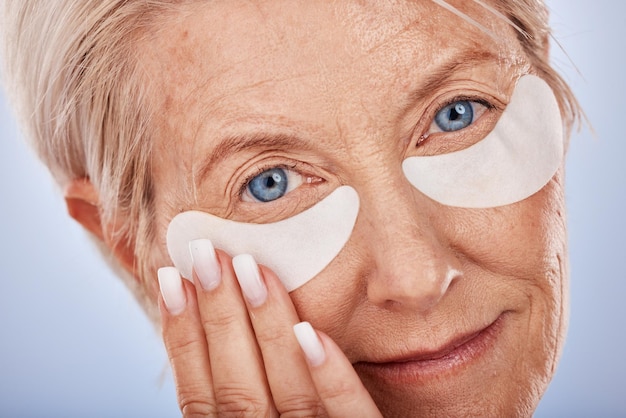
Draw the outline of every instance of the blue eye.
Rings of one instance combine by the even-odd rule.
[[[282,197],[286,194],[289,185],[287,173],[281,168],[276,167],[265,171],[256,176],[248,183],[247,188],[250,194],[257,200],[261,202],[268,202],[273,201]]]
[[[437,113],[434,120],[436,124],[442,131],[447,132],[457,131],[463,129],[472,124],[474,117],[474,110],[472,105],[469,101],[459,100],[446,106]]]

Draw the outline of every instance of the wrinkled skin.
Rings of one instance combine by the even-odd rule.
[[[289,217],[311,206],[342,184],[356,188],[362,202],[352,239],[332,263],[314,279],[290,294],[298,316],[333,338],[349,360],[384,416],[530,416],[554,372],[566,324],[567,260],[562,168],[541,191],[521,202],[504,207],[479,210],[447,207],[430,200],[412,187],[402,173],[401,162],[410,155],[436,154],[469,146],[489,133],[509,100],[518,77],[532,71],[512,29],[471,2],[451,2],[498,34],[496,40],[429,1],[249,1],[227,0],[182,6],[179,15],[169,17],[141,48],[152,85],[158,135],[153,161],[157,220],[157,249],[160,265],[171,264],[165,250],[165,233],[169,220],[182,210],[199,209],[221,217],[250,222],[271,222]],[[453,360],[422,366],[417,372],[401,371],[393,377],[363,363],[437,351],[454,341],[486,328],[497,320],[479,350]],[[308,181],[271,203],[252,202],[240,195],[250,177],[273,166],[285,166]],[[433,132],[432,118],[442,106],[462,95],[493,104],[470,126],[456,133]],[[214,152],[224,137],[253,137],[255,141],[240,149],[227,149],[216,157]]]

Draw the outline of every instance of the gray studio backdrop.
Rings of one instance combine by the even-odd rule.
[[[172,379],[167,368],[167,360],[159,338],[122,284],[107,269],[80,228],[67,217],[59,191],[22,143],[4,97],[0,95],[0,417],[179,417]],[[605,0],[549,0],[555,33],[581,74],[557,47],[553,47],[554,62],[574,88],[597,132],[595,139],[586,128],[572,139],[567,171],[571,260],[572,300],[569,336],[557,375],[535,416],[539,417],[626,417],[625,361],[623,353],[626,342],[624,322],[626,315],[626,270],[623,266],[626,234],[625,116],[626,102],[625,72],[626,2]]]

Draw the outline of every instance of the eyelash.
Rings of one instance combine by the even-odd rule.
[[[292,171],[303,177],[304,179],[301,186],[313,182],[306,179],[312,179],[318,177],[311,174],[307,174],[305,169],[302,163],[294,161],[292,164],[276,164],[268,163],[262,164],[254,169],[250,174],[245,177],[238,188],[237,195],[241,201],[252,180],[264,172],[276,168]]]
[[[489,110],[496,109],[496,106],[487,100],[481,97],[474,96],[468,95],[459,95],[447,100],[443,103],[439,102],[433,115],[430,116],[432,120],[436,114],[447,106],[456,102],[461,101],[465,101],[474,102],[480,104],[484,106]]]
[[[442,110],[446,107],[454,103],[462,101],[467,101],[473,103],[477,103],[485,107],[487,111],[491,111],[497,109],[497,106],[493,104],[487,100],[481,97],[474,96],[468,95],[459,95],[461,96],[456,96],[442,103],[440,102],[435,109],[436,110],[429,115],[429,126],[434,120],[436,115]]]
[[[425,113],[428,115],[427,123],[422,122],[422,127],[419,129],[423,132],[418,138],[415,145],[419,146],[432,135],[449,134],[457,134],[471,127],[475,121],[482,118],[483,114],[473,120],[471,125],[465,128],[456,131],[448,132],[440,130],[436,131],[432,131],[432,127],[435,123],[435,119],[438,113],[448,106],[457,102],[464,101],[472,103],[476,103],[485,107],[485,112],[496,110],[498,107],[482,97],[467,95],[459,95],[449,99],[441,100],[437,100],[434,106],[431,106],[436,110]]]

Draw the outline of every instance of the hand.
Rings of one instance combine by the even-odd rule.
[[[181,279],[175,268],[167,267],[159,270],[159,279],[162,295],[160,302],[164,340],[175,378],[179,405],[184,417],[217,416],[279,416],[381,417],[380,413],[346,357],[328,336],[315,330],[306,322],[301,323],[287,292],[273,272],[262,266],[257,267],[251,256],[243,255],[232,258],[220,251],[216,253],[208,240],[197,240],[190,245],[194,261],[194,284]]]

